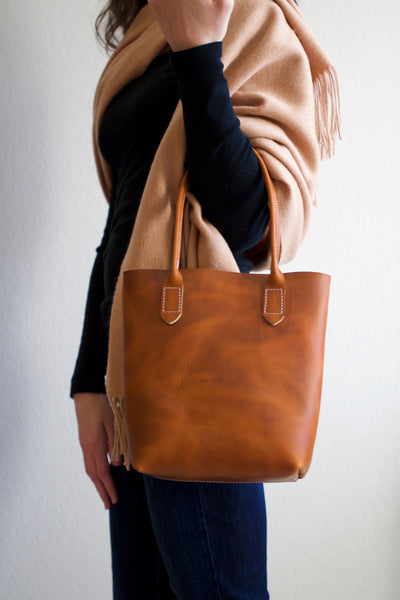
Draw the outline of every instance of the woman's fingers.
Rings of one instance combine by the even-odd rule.
[[[99,473],[96,461],[95,454],[89,453],[84,451],[84,457],[85,469],[87,474],[90,478],[94,484],[103,502],[106,509],[109,509],[111,506],[111,499],[106,487],[103,482],[101,477]]]
[[[97,478],[97,485],[95,481],[96,489],[104,489],[107,495],[108,501],[114,503],[118,502],[118,497],[117,492],[114,481],[112,477],[109,463],[107,459],[107,455],[103,448],[103,452],[97,452],[94,456],[96,468]],[[109,502],[106,508],[110,508]],[[104,497],[100,494],[102,498]]]
[[[118,497],[114,481],[111,474],[110,467],[107,457],[106,445],[103,437],[103,440],[98,439],[98,443],[90,449],[84,450],[84,456],[85,468],[87,473],[93,482],[107,510],[111,507],[111,502],[115,504],[118,500]]]
[[[106,452],[111,452],[114,441],[114,422],[112,413],[105,394],[80,393],[74,396],[78,421],[79,437],[84,459],[86,472],[93,482],[106,508],[110,509],[111,503],[116,503],[118,498]],[[118,464],[117,460],[114,464]]]

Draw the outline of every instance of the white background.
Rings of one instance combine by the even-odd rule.
[[[111,600],[111,582],[108,515],[83,469],[72,400],[68,396],[81,330],[89,276],[108,210],[97,180],[91,145],[92,96],[106,57],[95,43],[92,24],[102,3],[75,0],[1,1],[1,262],[1,315],[2,396],[0,424],[1,478],[0,518],[1,542],[0,600],[81,600]],[[397,1],[349,0],[304,0],[300,5],[310,25],[337,68],[341,84],[343,135],[335,159],[322,165],[318,205],[307,237],[296,258],[285,270],[321,270],[332,275],[322,406],[313,464],[306,478],[298,483],[265,485],[268,517],[268,570],[272,600],[398,600],[400,587],[399,368],[399,204],[398,181],[400,14]]]

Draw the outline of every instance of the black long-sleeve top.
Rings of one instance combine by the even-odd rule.
[[[113,98],[102,118],[99,130],[99,147],[112,172],[112,193],[107,221],[91,274],[80,347],[71,384],[70,395],[79,392],[91,392],[104,393],[108,343],[108,328],[113,295],[121,264],[129,243],[141,197],[154,155],[179,100],[182,102],[187,145],[187,162],[190,189],[201,203],[203,215],[218,228],[228,243],[242,272],[249,272],[254,265],[246,256],[247,250],[257,245],[263,237],[269,220],[268,197],[260,167],[249,140],[240,129],[240,122],[233,110],[228,85],[223,73],[222,42],[218,41],[175,52],[169,51],[157,57],[142,75],[128,84]]]

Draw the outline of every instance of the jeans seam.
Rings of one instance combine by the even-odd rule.
[[[216,571],[212,553],[206,518],[206,512],[204,508],[204,504],[202,494],[202,483],[197,483],[199,503],[200,514],[204,529],[205,533],[206,541],[206,545],[205,549],[209,556],[210,562],[212,568],[212,572],[215,583],[215,588],[217,592],[219,600],[223,600],[219,583]]]

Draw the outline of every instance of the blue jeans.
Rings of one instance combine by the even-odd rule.
[[[112,559],[114,600],[268,600],[266,564],[266,511],[263,485],[259,483],[229,484],[184,482],[165,480],[142,474],[133,469],[127,472],[124,466],[117,467],[110,466],[120,499],[109,511]]]

